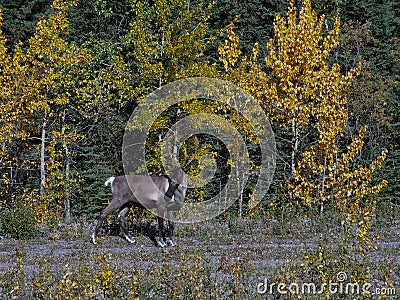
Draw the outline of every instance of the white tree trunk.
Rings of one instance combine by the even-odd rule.
[[[66,168],[66,181],[65,200],[65,221],[68,223],[70,223],[71,219],[71,210],[70,191],[69,181],[70,179],[70,162],[69,157],[67,157]]]
[[[65,153],[66,158],[65,177],[65,185],[66,183],[65,190],[65,220],[68,224],[71,220],[71,214],[70,185],[70,176],[71,178],[70,170],[70,166],[71,162],[70,159],[70,155],[68,145],[65,136],[65,130],[63,125],[62,131],[63,139],[63,145]],[[62,120],[64,126],[65,121],[65,109],[64,111]]]
[[[296,161],[296,155],[298,151],[298,145],[299,139],[297,126],[296,119],[297,118],[293,117],[292,122],[292,146],[291,163],[291,167],[292,177],[294,174],[294,172],[296,168],[295,159]]]
[[[43,122],[41,141],[41,147],[40,166],[40,195],[43,195],[45,191],[46,176],[45,163],[45,150],[46,142],[45,144],[46,136],[46,121]]]

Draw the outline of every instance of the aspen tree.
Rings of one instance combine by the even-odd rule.
[[[0,125],[0,142],[3,146],[0,154],[1,166],[1,194],[11,206],[12,200],[21,192],[25,194],[23,198],[27,205],[34,209],[39,222],[46,222],[51,214],[51,207],[55,208],[58,216],[66,196],[69,196],[70,167],[69,162],[70,158],[69,144],[80,138],[65,121],[65,116],[69,109],[68,105],[75,91],[75,85],[80,76],[81,67],[90,57],[85,49],[80,49],[67,43],[63,36],[68,33],[67,11],[69,6],[76,5],[76,1],[66,0],[55,0],[52,5],[53,13],[48,19],[42,18],[37,23],[35,32],[29,41],[28,49],[24,50],[20,42],[10,54],[5,45],[6,40],[0,31]],[[17,190],[22,183],[26,185],[22,191]],[[39,174],[39,182],[31,181]]]

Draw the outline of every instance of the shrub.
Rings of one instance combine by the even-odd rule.
[[[6,209],[0,212],[0,233],[17,239],[28,239],[34,237],[36,233],[36,223],[34,213],[33,211],[26,207],[18,206],[13,209]]]

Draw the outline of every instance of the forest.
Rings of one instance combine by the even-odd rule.
[[[187,0],[53,0],[0,0],[0,237],[25,240],[60,234],[58,228],[82,227],[78,239],[89,239],[91,227],[111,198],[111,189],[103,184],[109,177],[125,174],[123,142],[128,122],[137,107],[145,104],[152,92],[174,86],[175,82],[198,78],[211,78],[228,82],[252,97],[252,105],[260,107],[274,137],[273,170],[263,194],[255,196],[258,178],[262,177],[264,163],[263,140],[257,137],[257,126],[232,105],[200,97],[174,103],[157,116],[147,133],[145,167],[153,176],[168,172],[162,162],[162,140],[181,122],[210,115],[222,118],[241,135],[241,144],[248,154],[234,158],[224,143],[226,132],[215,135],[199,133],[183,142],[178,153],[178,165],[190,156],[194,159],[187,174],[195,181],[210,168],[214,172],[207,182],[188,189],[186,202],[199,203],[217,197],[230,203],[229,207],[210,221],[218,228],[230,227],[231,232],[247,232],[244,227],[256,226],[254,233],[272,224],[275,239],[300,229],[313,237],[312,247],[301,254],[301,267],[287,267],[273,273],[276,280],[312,278],[326,284],[342,271],[346,271],[354,283],[379,276],[379,282],[396,288],[400,277],[398,260],[391,267],[384,261],[372,276],[370,260],[377,249],[378,237],[389,237],[384,228],[391,228],[397,235],[384,242],[399,248],[400,164],[399,134],[400,116],[400,5],[398,1],[286,0],[209,1]],[[105,298],[120,297],[118,290],[126,297],[145,298],[152,294],[139,277],[149,270],[140,269],[130,280],[130,288],[120,285],[125,275],[113,260],[111,253],[95,258],[100,273],[87,269],[63,269],[65,279],[72,274],[84,274],[88,276],[75,291],[68,290],[66,281],[51,281],[47,290],[39,285],[39,279],[52,269],[41,270],[33,291],[21,293],[41,299],[87,293],[84,299],[102,299],[95,292],[101,290]],[[203,299],[215,293],[226,298],[212,283],[214,273],[199,255],[191,254],[197,268],[187,267],[199,281],[187,291],[170,290],[173,299]],[[0,293],[19,293],[24,285],[21,273],[23,254],[17,249],[13,270],[0,273]],[[246,284],[237,280],[246,278],[244,265],[235,262],[232,276],[236,279],[231,297],[239,299],[249,298]],[[151,219],[149,212],[132,210],[127,218],[132,225],[137,219]],[[239,195],[234,198],[224,191],[223,186],[232,178]],[[163,265],[157,275],[166,280],[170,265]],[[168,253],[170,260],[181,259],[182,253]],[[7,275],[21,284],[7,285]],[[248,158],[248,168],[244,173],[240,167]],[[189,239],[190,233],[181,233],[182,240]],[[223,287],[227,279],[217,278]],[[206,294],[195,294],[203,287]],[[182,224],[182,231],[192,227]]]

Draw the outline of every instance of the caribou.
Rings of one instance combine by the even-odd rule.
[[[173,234],[174,228],[174,212],[178,210],[183,204],[187,188],[187,177],[183,170],[178,167],[175,171],[177,176],[171,175],[155,176],[127,175],[108,178],[104,185],[111,185],[112,199],[108,206],[102,210],[96,226],[92,235],[92,242],[96,244],[96,237],[101,226],[105,218],[119,208],[118,218],[120,227],[124,234],[127,241],[131,243],[135,243],[134,239],[127,230],[124,219],[130,208],[134,206],[139,208],[156,209],[158,218],[158,244],[161,248],[166,246],[163,236],[163,227],[164,219],[163,217],[167,212],[169,241],[172,247],[177,244]]]
[[[124,175],[115,177],[111,177],[106,180],[105,185],[111,185],[112,199],[106,208],[103,209],[101,213],[92,235],[92,243],[97,244],[96,238],[99,231],[105,218],[119,208],[118,218],[119,224],[128,242],[135,243],[135,239],[131,236],[126,227],[124,218],[132,206],[144,209],[156,209],[158,222],[158,238],[157,243],[162,248],[167,246],[163,236],[164,215],[167,214],[169,242],[172,247],[177,244],[174,234],[174,216],[176,211],[180,209],[183,205],[187,190],[187,178],[186,171],[197,153],[198,141],[196,137],[196,152],[182,168],[177,166],[173,168],[169,175],[154,176],[132,175]]]

